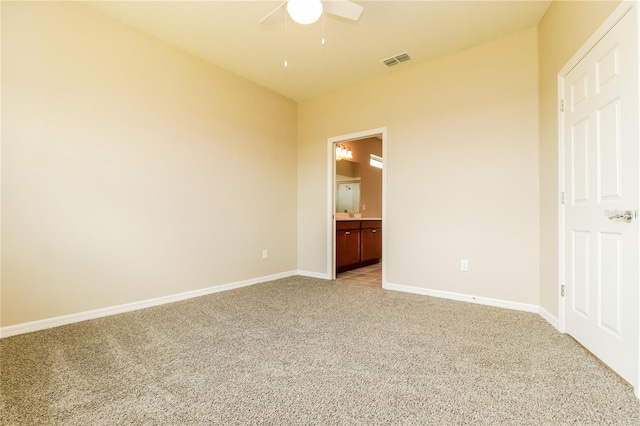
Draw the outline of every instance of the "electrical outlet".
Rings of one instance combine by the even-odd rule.
[[[265,248],[262,252],[262,257],[263,259],[267,259],[268,257],[268,250],[266,249]]]
[[[460,262],[460,270],[465,272],[469,270],[469,263],[468,259],[462,259]]]

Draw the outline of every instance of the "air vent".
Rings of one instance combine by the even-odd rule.
[[[382,61],[384,64],[390,67],[409,60],[412,58],[406,52],[390,58],[388,58]]]
[[[411,59],[411,58],[406,52],[395,57],[396,60],[400,62],[403,62]]]
[[[398,65],[396,64],[400,63],[394,58],[391,58],[383,60],[383,63],[388,66]]]

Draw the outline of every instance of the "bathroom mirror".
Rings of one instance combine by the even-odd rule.
[[[349,213],[354,213],[359,212],[360,198],[360,182],[355,181],[351,182],[345,182],[337,183],[336,198],[336,212],[340,213],[344,212]]]
[[[336,213],[355,213],[360,211],[360,163],[343,159],[336,162],[336,188],[335,199],[336,203],[335,210]]]

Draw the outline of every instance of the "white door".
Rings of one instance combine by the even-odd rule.
[[[633,386],[638,387],[639,293],[638,210],[639,176],[637,81],[635,30],[635,15],[633,10],[626,14],[564,78],[564,136],[564,183],[565,195],[564,216],[565,330]]]

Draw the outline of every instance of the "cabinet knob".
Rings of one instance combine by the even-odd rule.
[[[349,235],[352,233],[350,232],[345,232],[345,235]]]
[[[377,232],[377,231],[375,229],[370,232],[375,233]]]

